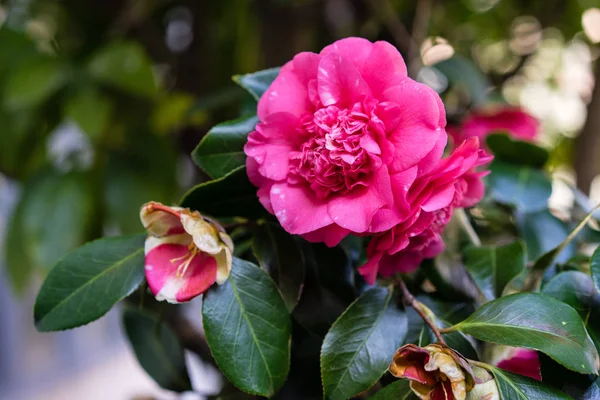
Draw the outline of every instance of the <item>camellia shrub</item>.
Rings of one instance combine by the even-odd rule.
[[[34,314],[38,331],[73,329],[99,318],[121,301],[124,330],[142,367],[164,388],[180,392],[193,390],[186,368],[183,349],[191,350],[218,369],[226,382],[220,394],[206,394],[211,398],[348,399],[353,398],[454,400],[599,399],[600,293],[600,253],[589,245],[600,241],[590,201],[574,189],[576,204],[558,217],[547,208],[552,186],[545,168],[549,152],[535,143],[540,123],[523,110],[499,103],[479,105],[449,127],[441,95],[409,77],[401,54],[390,44],[349,37],[329,45],[318,54],[300,53],[282,67],[233,78],[256,99],[256,113],[214,126],[193,151],[192,160],[212,179],[190,189],[177,206],[149,200],[140,208],[140,235],[96,239],[64,257],[50,271],[38,294]],[[203,315],[185,313],[185,303],[200,297]]]

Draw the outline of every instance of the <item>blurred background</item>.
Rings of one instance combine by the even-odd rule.
[[[539,143],[551,150],[550,170],[558,177],[553,198],[556,207],[572,200],[560,182],[567,180],[598,200],[596,179],[600,165],[600,87],[594,91],[600,38],[600,11],[595,0],[204,0],[9,0],[0,3],[0,259],[0,399],[174,399],[172,394],[160,391],[140,367],[122,336],[119,317],[114,311],[95,323],[76,330],[53,334],[38,334],[33,326],[32,307],[36,292],[46,272],[64,253],[89,240],[105,235],[140,232],[139,206],[150,199],[173,204],[189,186],[205,179],[187,156],[211,126],[255,107],[248,95],[233,83],[230,76],[282,65],[300,51],[317,51],[334,40],[349,36],[388,41],[397,46],[407,61],[411,76],[433,87],[444,99],[450,123],[458,123],[468,110],[493,102],[505,102],[523,107],[543,123]],[[190,359],[195,388],[208,394],[217,391],[219,384],[199,362]]]

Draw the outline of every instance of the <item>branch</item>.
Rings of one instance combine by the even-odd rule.
[[[403,300],[405,304],[412,307],[419,315],[432,331],[436,337],[439,342],[445,345],[446,343],[442,336],[441,332],[430,317],[423,308],[421,303],[415,299],[415,298],[410,292],[401,278],[397,278],[395,281],[400,288],[402,292]]]

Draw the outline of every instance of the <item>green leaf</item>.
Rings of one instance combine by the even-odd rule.
[[[503,297],[483,305],[465,320],[447,330],[450,331],[461,331],[484,341],[511,346],[529,348],[543,352],[559,363],[576,372],[588,374],[597,373],[599,366],[598,354],[594,345],[585,329],[584,325],[576,311],[569,306],[548,296],[534,293],[523,293]]]
[[[519,210],[525,212],[535,212],[547,208],[547,203],[552,191],[551,181],[546,176],[543,171],[526,166],[514,165],[495,160],[490,167],[491,173],[488,179],[488,188],[493,199],[501,203],[515,206]]]
[[[7,108],[13,111],[36,106],[43,102],[62,86],[66,79],[67,75],[63,65],[57,59],[49,58],[26,64],[17,69],[8,77],[6,85],[4,89],[4,101]]]
[[[520,375],[511,373],[496,367],[486,366],[493,374],[495,378],[501,395],[503,400],[568,400],[572,398],[564,393],[533,379]]]
[[[568,235],[570,230],[566,223],[557,218],[547,210],[538,212],[525,214],[521,213],[516,213],[516,224],[519,230],[521,236],[525,241],[527,251],[528,261],[532,261],[536,260],[545,253],[558,246]],[[567,252],[568,248],[557,258],[557,262],[566,262],[574,253],[574,251]]]
[[[91,137],[96,139],[100,137],[103,132],[107,127],[113,110],[113,106],[109,99],[98,91],[94,89],[86,89],[77,93],[67,101],[64,112],[66,116],[72,120],[87,134]]]
[[[232,78],[235,82],[247,91],[258,101],[275,79],[279,73],[280,68],[278,67],[243,75],[236,75]]]
[[[460,259],[460,255],[445,251],[433,259],[427,259],[422,263],[420,268],[426,277],[435,287],[441,296],[449,300],[471,300],[482,296],[477,287],[473,282],[467,270]]]
[[[401,379],[403,380],[398,380],[388,385],[369,398],[371,400],[407,400],[418,399],[413,393],[409,386],[409,380],[405,380]]]
[[[94,54],[89,62],[88,67],[89,73],[100,82],[105,83],[127,92],[133,95],[152,98],[157,94],[158,89],[152,69],[152,64],[145,51],[141,45],[135,42],[129,41],[122,41],[120,42],[111,42]]]
[[[544,273],[553,263],[557,257],[571,242],[592,217],[594,213],[600,206],[599,205],[587,214],[583,219],[560,244],[555,248],[544,254],[535,262],[528,275],[523,287],[523,291],[530,291],[539,290]]]
[[[246,143],[249,132],[253,131],[259,119],[254,115],[248,116],[232,121],[228,121],[217,125],[212,128],[201,141],[192,153],[192,158],[197,165],[213,179],[221,178],[233,170],[241,166],[245,166],[246,158],[243,148]]]
[[[33,268],[48,269],[53,265],[65,254],[85,242],[88,236],[94,220],[94,208],[93,189],[88,176],[82,173],[71,173],[63,175],[51,171],[38,176],[25,185],[18,209],[19,213],[14,218],[12,228],[17,230],[25,242],[20,246],[28,252],[27,258],[32,264]]]
[[[353,303],[348,308],[333,325],[325,337],[322,347],[321,358],[321,367],[324,392],[332,400],[347,399],[366,390],[378,381],[387,369],[394,353],[403,344],[407,331],[407,321],[405,313],[397,308],[392,301],[393,290],[389,288],[374,288],[367,291]]]
[[[600,245],[594,252],[591,258],[590,262],[590,266],[591,274],[596,290],[596,291],[600,291]]]
[[[435,64],[433,67],[438,70],[447,77],[449,82],[454,86],[463,89],[467,94],[474,105],[484,103],[488,97],[489,89],[492,85],[487,76],[468,59],[459,55],[456,55],[451,58]]]
[[[598,351],[600,351],[600,295],[595,288],[591,278],[585,273],[578,271],[568,271],[559,274],[544,286],[542,293],[568,304],[576,310],[585,324],[588,332],[595,344]]]
[[[291,320],[285,304],[275,284],[262,269],[248,262],[234,258],[230,277],[225,284],[212,288],[205,294],[202,313],[206,337],[219,368],[235,386],[248,393],[270,397],[284,384],[289,370],[290,353]]]
[[[256,194],[257,190],[250,182],[246,174],[246,168],[242,166],[235,169],[221,178],[196,185],[185,194],[180,202],[181,207],[188,207],[214,217],[231,217],[236,216],[250,218],[260,217],[266,215],[266,211],[259,202]]]
[[[464,259],[465,265],[488,300],[501,296],[503,289],[511,280],[522,272],[525,268],[526,258],[524,245],[520,242],[516,242],[502,246],[493,246],[471,247],[464,250]]]
[[[154,316],[150,314],[126,308],[123,313],[123,324],[126,335],[142,368],[163,388],[174,391],[181,392],[188,391],[192,389],[185,362],[184,351],[175,334],[165,323],[160,321]]]
[[[49,273],[38,294],[34,308],[35,323],[38,331],[42,332],[68,329],[83,325],[100,318],[116,303],[130,294],[144,280],[144,245],[145,235],[135,235],[100,239],[87,244],[67,255],[56,264]]]
[[[261,226],[257,231],[253,238],[252,247],[254,254],[261,267],[270,273],[271,276],[276,283],[290,312],[294,309],[301,295],[304,282],[305,272],[305,264],[303,254],[295,238],[277,225],[267,223]]]
[[[10,218],[6,232],[4,245],[6,260],[5,266],[8,278],[15,293],[22,295],[27,287],[35,269],[35,265],[28,248],[26,237],[23,231],[24,207],[24,202],[20,201],[16,206]]]
[[[517,140],[505,133],[495,133],[487,136],[486,143],[494,155],[494,159],[516,165],[529,166],[535,168],[542,168],[548,160],[549,154],[547,150],[530,142]]]

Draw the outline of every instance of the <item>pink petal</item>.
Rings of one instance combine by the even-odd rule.
[[[329,247],[333,247],[339,244],[341,240],[349,234],[350,230],[346,229],[334,224],[332,224],[311,232],[301,235],[304,239],[310,242],[317,243],[321,242],[326,244]]]
[[[294,142],[296,134],[296,128],[299,122],[297,118],[291,114],[285,113],[276,113],[268,116],[264,122],[257,125],[256,131],[251,132],[248,137],[248,141],[244,147],[244,151],[247,156],[254,158],[258,166],[258,172],[265,177],[277,181],[286,179],[289,167],[289,155],[294,149]]]
[[[185,276],[177,277],[177,269],[184,261],[189,252],[187,245],[175,244],[163,244],[153,248],[146,254],[145,263],[145,271],[146,279],[151,290],[158,300],[165,300],[172,303],[186,302],[205,292],[216,281],[217,266],[214,258],[203,253],[199,253],[194,257],[186,271]],[[182,257],[183,259],[175,260]]]
[[[504,131],[516,138],[523,140],[534,140],[539,129],[539,121],[523,110],[517,107],[498,107],[487,110],[480,110],[473,113],[464,121],[461,131],[463,137],[477,137],[483,139],[492,132]]]
[[[503,360],[498,363],[498,367],[511,372],[529,377],[536,380],[541,381],[540,365],[538,353],[536,351],[527,349],[520,348],[515,350],[511,356],[507,359]]]
[[[353,64],[335,54],[331,54],[323,57],[319,63],[318,76],[318,92],[321,102],[324,106],[337,105],[341,108],[346,108],[371,96],[371,91]]]
[[[321,56],[338,55],[348,62],[352,63],[357,70],[361,71],[371,52],[374,45],[370,41],[363,38],[351,37],[339,40],[328,46],[323,49],[320,54]]]
[[[293,61],[290,61],[282,67],[280,73],[260,99],[258,105],[257,113],[260,120],[263,121],[271,114],[279,112],[285,112],[299,117],[307,112],[312,112],[313,106],[308,97],[307,85],[304,81],[304,76],[300,77],[294,70]]]
[[[362,266],[358,268],[360,274],[369,285],[373,285],[375,283],[378,272],[379,266],[379,262],[384,253],[377,253],[370,257],[369,257],[368,261]]]
[[[272,186],[270,194],[271,204],[277,218],[284,229],[289,233],[302,235],[317,230],[333,223],[327,211],[327,203],[316,198],[310,189],[304,186],[292,186],[285,183],[277,183]]]
[[[310,52],[301,52],[294,57],[293,60],[294,71],[301,80],[302,83],[308,87],[310,81],[317,79],[317,75],[318,67],[321,56],[317,54]]]
[[[418,164],[419,171],[419,175],[423,175],[429,173],[437,167],[443,155],[446,144],[447,146],[448,135],[444,133],[439,136],[439,137],[434,147]]]
[[[376,212],[384,206],[391,205],[393,201],[393,194],[391,188],[389,175],[386,166],[382,166],[374,175],[369,187],[356,190],[345,195],[334,198],[330,201],[328,207],[329,215],[336,224],[346,229],[359,233],[366,232],[370,227],[373,218]]]
[[[363,66],[360,70],[361,74],[373,92],[374,96],[379,97],[387,88],[401,84],[407,76],[407,68],[401,55],[396,48],[389,43],[384,41],[379,41],[372,44],[372,49]]]
[[[388,134],[388,139],[394,144],[396,149],[392,171],[399,171],[409,168],[423,160],[438,143],[442,135],[447,136],[440,123],[441,119],[440,115],[445,111],[440,107],[439,96],[431,88],[407,78],[401,84],[387,89],[383,95],[384,100],[396,102],[401,108],[401,118],[397,128],[392,132]]]
[[[450,183],[437,190],[433,193],[421,207],[424,211],[429,212],[436,211],[448,206],[452,201],[454,197],[455,193],[455,188],[454,183]]]

